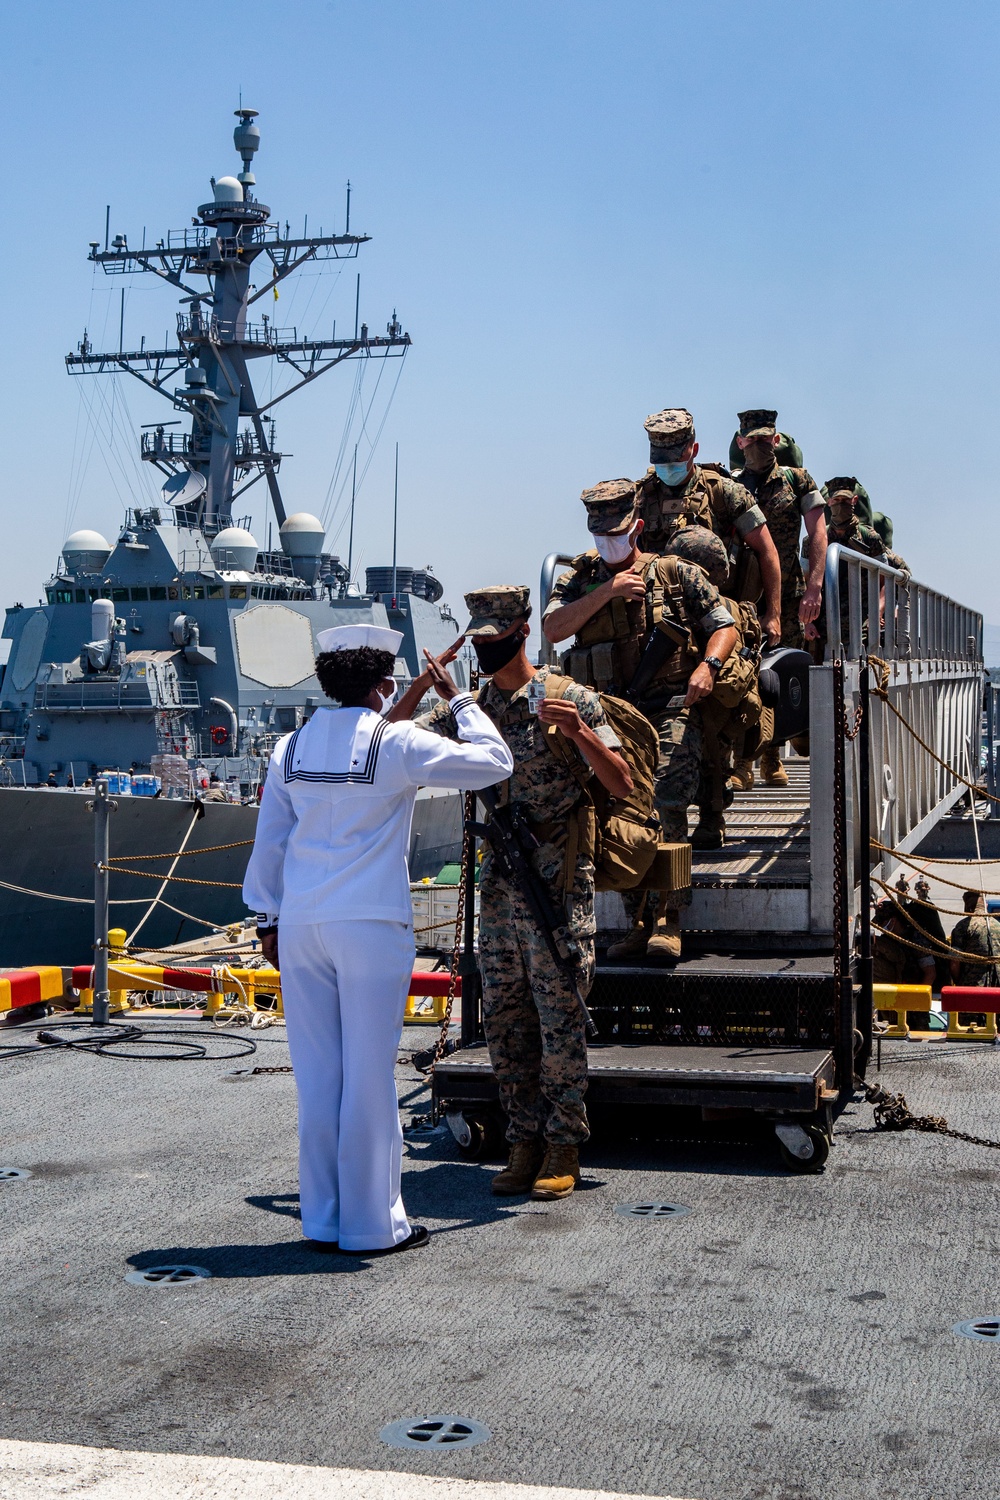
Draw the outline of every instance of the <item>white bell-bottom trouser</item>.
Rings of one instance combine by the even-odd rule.
[[[300,1199],[303,1234],[310,1239],[336,1241],[347,1250],[383,1249],[406,1238],[410,1232],[400,1192],[402,1143],[394,1071],[415,952],[412,926],[398,922],[346,920],[309,925],[279,925],[281,981],[288,1040],[298,1094]]]

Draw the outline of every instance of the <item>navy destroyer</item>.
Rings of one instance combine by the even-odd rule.
[[[8,608],[3,634],[12,643],[0,690],[0,818],[7,858],[0,893],[0,955],[5,963],[79,961],[90,949],[92,829],[85,790],[99,772],[111,771],[118,804],[112,836],[114,854],[147,873],[114,877],[112,919],[151,946],[177,942],[243,915],[239,887],[255,822],[257,797],[273,745],[323,701],[313,670],[316,632],[333,623],[374,622],[404,633],[397,673],[402,687],[419,671],[424,647],[439,653],[459,632],[432,571],[396,565],[368,568],[363,587],[326,544],[324,524],[308,511],[287,512],[279,479],[283,456],[276,447],[273,408],[343,362],[405,357],[412,341],[393,311],[383,334],[371,333],[355,301],[353,325],[345,336],[305,337],[252,313],[298,268],[353,259],[370,237],[351,233],[349,189],[344,234],[293,235],[256,196],[252,165],[261,140],[255,110],[239,108],[234,136],[243,170],[217,178],[187,228],[135,248],[124,233],[91,242],[89,259],[108,276],[156,275],[180,298],[175,340],[101,352],[85,337],[65,362],[72,376],[128,373],[181,415],[143,427],[140,456],[162,474],[159,504],[133,504],[113,542],[90,528],[69,535],[40,605]],[[455,794],[423,794],[416,807],[412,849],[414,877],[433,873],[459,849],[461,808]],[[262,546],[233,507],[260,480],[266,484],[279,546]],[[292,383],[264,399],[258,371],[269,363],[291,373]],[[184,849],[182,865],[165,857]],[[466,663],[454,667],[464,686]]]

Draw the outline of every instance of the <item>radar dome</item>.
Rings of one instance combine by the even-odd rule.
[[[83,529],[73,533],[64,544],[62,553],[67,569],[72,573],[100,573],[111,554],[112,548],[104,536],[95,531]]]
[[[231,203],[242,203],[244,199],[243,187],[236,177],[230,176],[224,176],[216,179],[214,186],[214,197],[216,204]]]
[[[210,550],[217,567],[223,570],[246,571],[253,571],[256,563],[258,548],[257,542],[250,532],[240,527],[228,527],[219,532],[210,543]]]
[[[321,554],[325,537],[325,529],[319,519],[309,513],[301,512],[289,516],[280,528],[280,538],[282,549],[288,557],[317,557]]]

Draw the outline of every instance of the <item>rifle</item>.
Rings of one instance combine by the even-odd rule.
[[[489,787],[476,794],[491,817],[488,824],[468,820],[466,827],[489,844],[503,874],[518,888],[557,965],[570,983],[583,1013],[587,1035],[596,1036],[597,1030],[579,987],[574,962],[581,954],[580,945],[567,929],[565,919],[560,919],[544,883],[530,862],[529,854],[541,844],[515,806],[500,805],[496,787]]]
[[[658,623],[651,633],[633,677],[625,691],[626,698],[633,703],[641,697],[672,650],[687,644],[689,639],[688,632],[682,627],[664,617]]]

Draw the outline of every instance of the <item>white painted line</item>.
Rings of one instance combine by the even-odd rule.
[[[386,1471],[322,1467],[203,1456],[124,1451],[73,1445],[0,1439],[0,1500],[43,1500],[72,1495],[75,1500],[210,1500],[344,1500],[651,1500],[613,1492],[468,1480]]]

